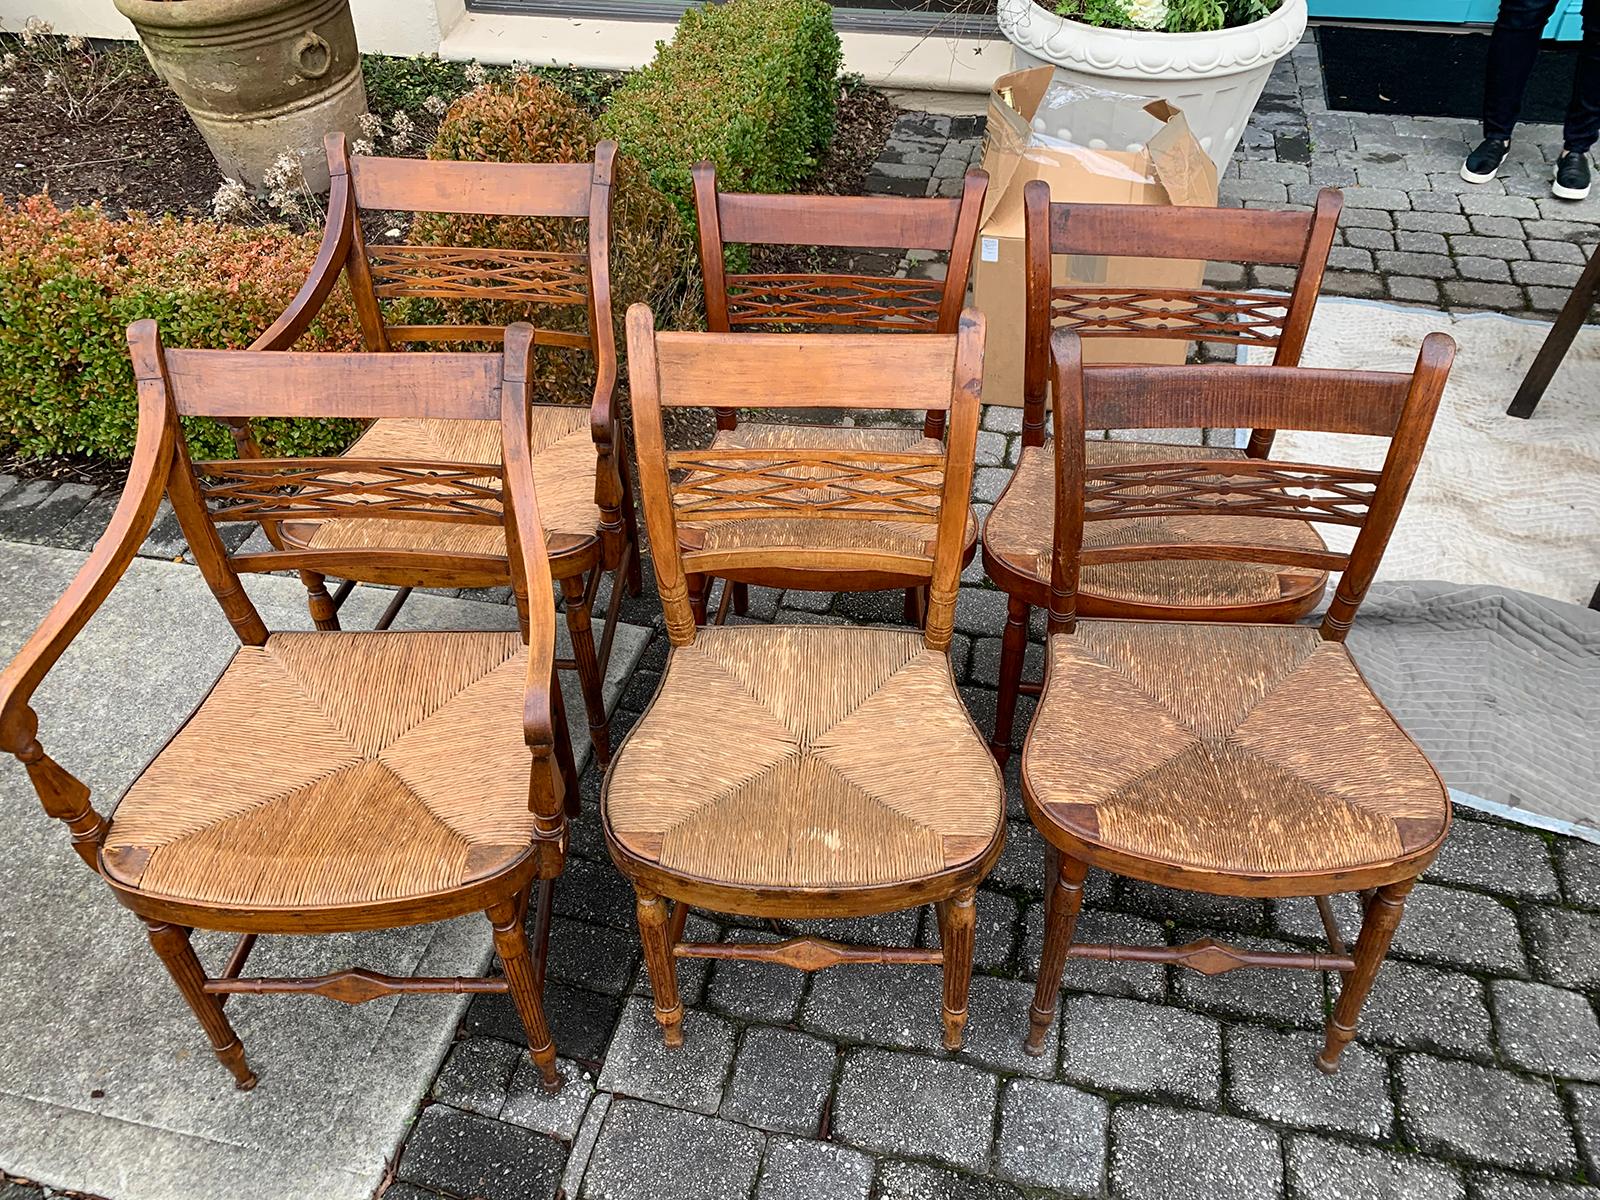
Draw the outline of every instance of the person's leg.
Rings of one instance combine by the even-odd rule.
[[[1594,145],[1600,133],[1600,0],[1585,0],[1583,7],[1583,36],[1575,72],[1572,95],[1565,120],[1563,150],[1585,153]]]
[[[1484,92],[1483,131],[1485,139],[1508,142],[1519,115],[1524,93],[1538,54],[1541,34],[1554,10],[1557,0],[1502,0],[1490,41]]]

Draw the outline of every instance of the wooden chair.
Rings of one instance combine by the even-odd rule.
[[[554,1049],[539,998],[550,885],[562,868],[567,838],[562,796],[577,787],[554,668],[555,615],[550,572],[538,538],[517,533],[542,528],[529,459],[527,374],[534,330],[522,325],[507,331],[504,354],[391,356],[164,350],[151,320],[128,330],[138,382],[139,428],[129,479],[108,528],[69,589],[0,678],[0,746],[22,761],[47,813],[68,825],[77,854],[146,925],[151,943],[241,1090],[257,1082],[223,1008],[232,994],[319,994],[351,1005],[398,993],[510,993],[547,1089],[559,1088]],[[205,698],[135,780],[108,819],[92,807],[88,788],[44,752],[30,697],[126,570],[151,526],[165,491],[201,570],[242,644]],[[388,556],[379,550],[314,548],[228,554],[218,532],[224,523],[334,516],[353,503],[426,527],[444,518],[504,530],[523,632],[269,632],[241,585],[240,574],[288,568],[384,576]],[[384,418],[402,412],[500,426],[506,467],[416,460],[267,459],[191,462],[179,422],[182,417],[298,416]],[[475,911],[488,914],[504,978],[398,978],[359,969],[302,979],[242,977],[258,935],[376,930],[442,920]],[[194,927],[242,935],[224,970],[209,977],[189,942]],[[450,554],[436,551],[404,564],[425,579],[454,571]],[[531,949],[524,922],[533,889],[540,891],[538,953]]]
[[[672,649],[659,692],[619,749],[601,792],[603,826],[612,858],[633,884],[657,1019],[670,1046],[683,1041],[674,961],[687,957],[777,962],[810,972],[840,963],[942,963],[944,1037],[951,1049],[962,1043],[974,934],[974,890],[1002,850],[1004,797],[1001,778],[957,692],[948,656],[979,415],[983,319],[964,314],[958,334],[909,337],[653,333],[650,309],[635,304],[627,319],[630,376],[645,514]],[[698,628],[689,602],[688,577],[791,562],[823,569],[890,571],[928,585],[930,601],[925,630],[744,624]],[[736,405],[754,393],[772,407],[947,409],[949,444],[897,453],[797,447],[667,451],[662,432],[663,407]],[[688,906],[769,918],[850,916],[899,910],[931,902],[937,907],[940,949],[863,947],[803,937],[771,944],[682,942]],[[864,519],[896,531],[896,540],[871,547],[849,528]],[[826,463],[827,480],[796,487],[791,467]],[[728,504],[723,478],[760,503]],[[684,550],[685,518],[701,531]]]
[[[981,170],[967,172],[961,199],[748,194],[718,192],[713,163],[700,162],[693,169],[700,258],[705,285],[707,325],[712,332],[803,331],[955,334],[961,314],[987,179]],[[788,273],[731,273],[726,269],[729,245],[796,245],[857,249],[888,248],[942,252],[948,257],[944,280],[828,272]],[[718,408],[715,448],[879,450],[889,455],[932,449],[926,443],[943,437],[945,412],[935,404],[926,408],[921,437],[911,428],[834,428],[772,423],[739,423],[735,407]],[[735,612],[745,612],[748,584],[811,590],[858,591],[907,587],[907,620],[919,621],[923,596],[893,572],[775,569],[749,564],[724,592],[722,617],[731,595]],[[710,577],[690,578],[691,602],[703,623]],[[967,556],[976,548],[977,521],[970,522]],[[744,397],[760,402],[758,390]],[[886,380],[896,394],[902,386]]]
[[[1037,1055],[1053,1020],[1067,957],[1178,963],[1212,974],[1250,965],[1338,971],[1344,981],[1317,1063],[1334,1072],[1398,923],[1406,895],[1440,848],[1450,822],[1449,795],[1433,767],[1368,688],[1343,644],[1412,482],[1453,359],[1454,343],[1441,333],[1425,338],[1414,374],[1220,366],[1082,369],[1077,334],[1060,330],[1053,336],[1057,472],[1047,682],[1021,757],[1026,809],[1048,842],[1046,930],[1027,1048]],[[1091,565],[1161,559],[1173,553],[1344,572],[1321,626],[1078,619],[1079,579]],[[1091,865],[1159,885],[1233,896],[1316,897],[1332,952],[1282,953],[1237,949],[1207,939],[1177,948],[1073,943],[1085,874]],[[1094,464],[1084,454],[1086,428],[1267,424],[1391,438],[1383,468],[1374,471],[1252,459]],[[1317,520],[1360,530],[1348,555],[1255,537],[1175,544],[1088,537],[1086,530],[1142,513],[1199,514],[1234,522]],[[1345,949],[1326,896],[1355,889],[1365,892],[1365,914],[1356,946]]]
[[[593,163],[517,164],[350,157],[342,134],[325,139],[332,182],[325,235],[310,276],[282,316],[251,347],[257,350],[287,350],[315,317],[342,273],[348,282],[368,351],[386,352],[409,344],[499,342],[503,326],[391,324],[384,303],[395,300],[490,301],[523,307],[582,306],[588,316],[586,332],[538,328],[535,345],[562,353],[589,353],[597,374],[590,408],[537,403],[530,411],[534,479],[541,495],[552,575],[561,586],[574,655],[560,665],[578,673],[597,762],[609,760],[609,724],[602,686],[626,581],[633,592],[640,590],[636,528],[622,428],[615,410],[616,358],[610,296],[608,253],[615,142],[601,142]],[[435,521],[424,527],[365,518],[358,520],[287,521],[268,531],[278,548],[364,548],[389,552],[385,578],[405,585],[378,624],[385,629],[416,582],[398,565],[414,553],[429,556],[434,587],[490,587],[508,584],[507,548],[497,528]],[[391,210],[587,222],[587,253],[466,246],[367,245],[362,216]],[[499,431],[495,423],[440,422],[424,416],[419,412],[378,421],[349,449],[348,455],[498,463]],[[349,579],[330,597],[322,573],[302,571],[317,628],[338,629],[338,610],[354,582]],[[614,577],[600,645],[597,651],[589,617],[603,572]],[[235,424],[242,454],[257,455],[243,421]],[[441,552],[453,555],[453,570],[436,570]]]
[[[985,522],[982,554],[987,575],[1009,596],[999,676],[999,694],[992,748],[1002,763],[1009,757],[1018,693],[1037,694],[1041,685],[1021,680],[1032,608],[1047,607],[1051,556],[1053,452],[1045,437],[1051,327],[1072,329],[1082,335],[1189,340],[1275,347],[1275,366],[1297,366],[1320,286],[1342,202],[1337,190],[1323,189],[1312,213],[1050,203],[1048,184],[1035,180],[1024,188],[1027,276],[1027,308],[1022,449],[1017,470]],[[1314,608],[1326,585],[1325,570],[1290,571],[1273,564],[1212,561],[1175,556],[1155,562],[1098,564],[1086,570],[1078,605],[1085,615],[1136,618],[1293,621]],[[1054,287],[1050,278],[1052,254],[1144,257],[1290,265],[1298,270],[1288,298],[1206,288],[1115,290],[1090,285]],[[1223,536],[1268,537],[1310,551],[1323,546],[1313,527],[1302,522],[1232,523],[1213,529],[1207,518],[1144,516],[1095,536],[1138,535],[1142,540],[1184,543]],[[1153,458],[1203,460],[1233,457],[1227,448],[1096,440],[1087,446],[1091,465],[1135,463]],[[1271,449],[1272,430],[1254,429],[1247,454],[1264,459]],[[1172,415],[1182,415],[1188,400],[1175,391],[1168,398]]]

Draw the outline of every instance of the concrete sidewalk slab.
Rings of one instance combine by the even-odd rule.
[[[465,1003],[460,997],[406,997],[351,1008],[315,997],[242,998],[228,1009],[262,1079],[254,1093],[236,1092],[147,944],[142,927],[78,861],[62,826],[44,816],[22,771],[8,756],[0,766],[0,822],[8,842],[0,939],[0,1168],[57,1187],[132,1200],[246,1200],[251,1197],[371,1197],[441,1060]],[[40,740],[54,757],[89,783],[103,812],[203,694],[238,643],[196,569],[185,565],[139,559],[39,691]],[[480,975],[491,959],[487,923],[476,917],[389,933],[264,940],[250,966],[266,974],[313,974],[355,964],[397,974]],[[15,652],[73,577],[86,555],[73,551],[9,544],[0,551],[0,662]],[[515,628],[509,606],[416,594],[395,625],[410,628]],[[246,584],[270,628],[308,628],[303,589],[294,578],[258,577]],[[644,648],[649,631],[625,625],[617,633],[607,690],[613,701]],[[393,593],[358,587],[344,610],[349,628],[369,627]],[[588,752],[576,682],[563,677],[580,751]],[[200,954],[216,970],[232,939],[200,935]]]

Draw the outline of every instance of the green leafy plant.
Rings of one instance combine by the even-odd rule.
[[[573,98],[556,85],[530,73],[517,73],[489,82],[455,103],[443,120],[428,156],[438,159],[532,163],[582,162],[590,159],[602,134],[593,117]],[[629,303],[645,301],[666,318],[683,302],[692,256],[691,234],[675,207],[651,182],[644,169],[625,152],[618,155],[613,195],[611,261],[613,308],[621,345],[621,320]],[[586,243],[584,223],[569,219],[509,218],[430,213],[417,219],[410,237],[417,243],[583,252]],[[523,319],[548,328],[575,330],[586,328],[585,308],[509,301],[408,301],[396,317],[403,320],[501,324]],[[592,399],[593,365],[586,354],[542,346],[536,353],[536,390],[544,402],[587,404]]]
[[[739,191],[780,192],[792,189],[809,174],[833,138],[841,49],[825,0],[729,0],[686,10],[671,43],[659,43],[655,59],[614,91],[600,126],[645,167],[656,186],[674,200],[687,220],[693,216],[690,167],[701,158],[715,162],[722,188]]]
[[[303,281],[316,254],[318,238],[275,226],[245,228],[213,222],[143,217],[113,220],[96,208],[61,210],[42,194],[0,208],[0,450],[31,456],[69,456],[121,461],[131,456],[136,430],[135,387],[123,332],[135,319],[154,318],[169,347],[242,348],[275,320]],[[359,432],[354,421],[266,420],[253,423],[266,453],[294,455],[338,452]],[[299,345],[306,350],[358,349],[357,325],[346,292],[340,287]],[[192,451],[199,457],[232,457],[235,448],[226,428],[211,420],[185,420]]]
[[[1202,32],[1247,24],[1268,16],[1280,6],[1282,0],[1059,0],[1055,12],[1082,23],[1100,27],[1173,32]]]

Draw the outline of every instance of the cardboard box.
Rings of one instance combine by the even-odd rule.
[[[1214,206],[1218,197],[1216,168],[1194,138],[1181,112],[1168,102],[1093,90],[1057,82],[1049,66],[1014,72],[998,79],[990,96],[983,163],[990,177],[975,256],[973,304],[988,316],[984,401],[1015,406],[1022,404],[1025,296],[1023,188],[1032,179],[1045,179],[1056,202]],[[1062,255],[1053,260],[1054,283],[1187,288],[1201,285],[1206,263],[1181,260]],[[1084,339],[1085,361],[1170,364],[1184,361],[1188,343],[1164,339],[1094,337]],[[1073,140],[1073,126],[1111,133],[1110,143],[1133,148],[1109,149],[1099,134],[1085,146]]]

